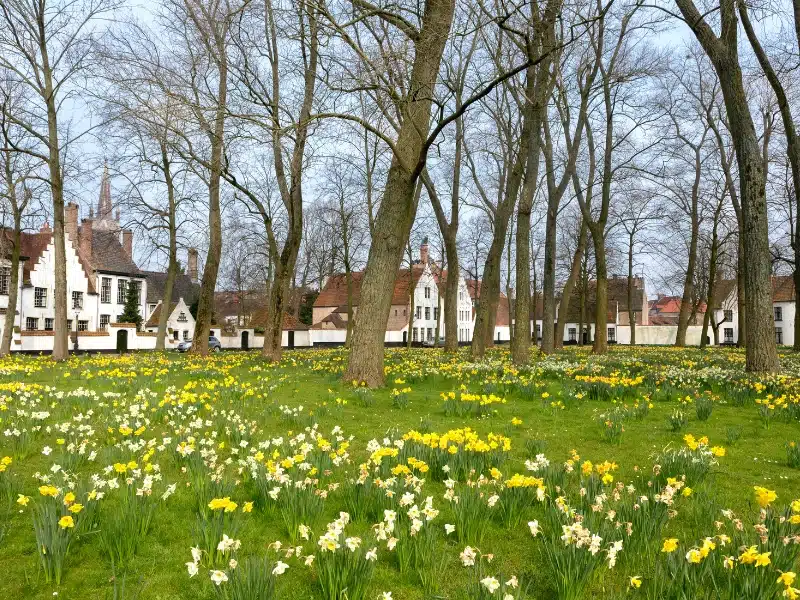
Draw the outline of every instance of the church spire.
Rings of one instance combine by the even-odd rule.
[[[106,231],[117,232],[120,230],[119,219],[119,210],[117,210],[117,219],[114,218],[111,196],[111,190],[109,170],[107,161],[106,161],[103,172],[97,209],[96,220],[92,228],[98,231]]]
[[[110,179],[107,161],[106,160],[104,167],[98,204],[97,215],[99,219],[112,218],[112,211],[111,196]]]

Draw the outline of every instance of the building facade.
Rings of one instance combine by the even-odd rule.
[[[88,216],[79,221],[79,206],[70,202],[65,208],[67,295],[65,299],[72,349],[112,350],[117,348],[117,333],[121,330],[129,331],[130,326],[120,322],[131,286],[135,291],[143,324],[150,320],[162,300],[148,284],[164,274],[143,272],[134,261],[134,236],[132,231],[121,228],[119,209],[113,214],[109,173],[106,167],[103,175],[97,209],[90,207]],[[51,351],[54,332],[56,303],[60,301],[55,295],[55,249],[53,231],[46,222],[39,232],[22,232],[19,287],[17,298],[14,339],[11,350],[32,351]],[[0,311],[12,310],[8,305],[10,278],[10,249],[5,244],[0,259]],[[193,319],[181,330],[191,337],[194,333]],[[4,230],[4,239],[12,239],[12,232]],[[198,287],[196,282],[189,281],[189,287]]]

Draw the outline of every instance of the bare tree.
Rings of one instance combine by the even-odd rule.
[[[730,130],[737,157],[742,213],[743,249],[748,258],[744,264],[745,277],[747,338],[746,367],[748,371],[767,372],[778,370],[779,364],[774,335],[771,289],[771,274],[764,166],[743,81],[738,52],[738,23],[735,0],[719,0],[720,32],[719,37],[692,0],[676,0],[677,6],[714,66],[718,76],[726,108]]]
[[[55,288],[55,310],[53,360],[64,361],[68,355],[67,304],[67,287],[64,202],[65,186],[62,160],[70,145],[85,134],[86,130],[64,133],[61,122],[65,117],[65,100],[76,97],[78,82],[90,65],[92,40],[97,34],[96,24],[117,6],[115,0],[90,0],[78,3],[67,0],[0,0],[0,66],[15,82],[24,86],[30,91],[30,101],[6,116],[10,122],[22,128],[35,140],[36,144],[11,149],[25,153],[47,164],[53,207],[53,225]]]
[[[23,219],[32,208],[33,196],[32,186],[38,178],[37,172],[43,163],[27,154],[10,149],[23,147],[28,136],[22,128],[11,123],[10,115],[14,110],[15,103],[22,100],[12,85],[4,85],[0,90],[0,130],[2,134],[3,148],[0,152],[0,179],[2,183],[0,190],[0,198],[4,214],[7,209],[10,213],[12,227],[10,237],[4,228],[0,228],[0,255],[3,259],[10,254],[9,267],[0,267],[0,276],[7,287],[2,293],[9,295],[4,319],[2,340],[0,340],[0,357],[10,353],[14,328],[14,323],[17,312],[16,308],[19,298],[20,281],[21,247],[23,228]]]
[[[782,120],[787,150],[786,154],[790,168],[795,212],[800,214],[800,140],[797,133],[797,126],[793,118],[787,87],[782,79],[791,77],[792,67],[780,67],[780,72],[775,66],[758,38],[750,18],[746,2],[739,0],[737,4],[740,17],[744,30],[759,63],[775,95]],[[793,278],[795,289],[800,289],[800,220],[796,219],[790,236],[794,257]],[[800,2],[793,0],[794,43],[800,50]],[[800,319],[795,319],[794,330],[794,350],[800,350]],[[795,294],[795,312],[800,315],[800,294]],[[790,60],[794,62],[794,55]]]

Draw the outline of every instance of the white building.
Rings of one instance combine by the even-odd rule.
[[[128,339],[130,327],[120,323],[129,288],[134,285],[138,297],[139,311],[144,321],[148,320],[160,300],[153,297],[148,285],[152,275],[140,270],[133,260],[133,231],[121,229],[119,211],[113,216],[110,191],[110,179],[106,168],[103,176],[96,217],[93,207],[79,225],[78,204],[70,203],[65,207],[67,297],[63,300],[67,305],[68,327],[71,333],[71,348],[101,350],[116,350],[120,338]],[[22,233],[20,273],[13,350],[24,351],[51,351],[53,342],[56,304],[59,300],[55,296],[55,249],[52,229],[46,224],[36,233]],[[8,304],[10,280],[10,246],[0,257],[0,313],[9,310]],[[12,233],[5,229],[4,238],[11,239]],[[190,338],[194,331],[192,319]],[[4,323],[0,319],[0,332]]]
[[[395,281],[385,335],[385,343],[397,345],[406,344],[410,338],[412,343],[431,343],[437,338],[437,326],[440,341],[450,334],[445,330],[444,315],[444,294],[446,279],[450,274],[429,259],[429,251],[427,241],[422,243],[418,260],[408,269],[400,269]],[[348,289],[346,274],[337,274],[328,278],[313,306],[313,324],[311,334],[314,345],[339,345],[345,343],[348,317]],[[467,281],[459,273],[459,284],[457,318],[457,330],[454,334],[461,343],[471,342],[474,329],[475,314],[474,307],[480,292],[480,282]],[[501,294],[495,337],[498,341],[509,341],[508,300]],[[352,308],[354,316],[358,310],[363,272],[351,272]]]
[[[772,287],[774,330],[776,345],[794,345],[794,330],[796,314],[795,305],[796,292],[792,276],[772,276],[771,281]],[[716,322],[721,322],[720,329],[720,343],[725,344],[739,343],[738,318],[738,298],[736,280],[723,280],[720,285],[720,295],[721,299],[715,308],[714,315]]]

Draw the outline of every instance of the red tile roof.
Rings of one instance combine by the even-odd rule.
[[[339,307],[347,304],[347,279],[345,274],[335,274],[330,276],[314,303],[314,307]],[[412,271],[405,269],[400,270],[394,284],[391,305],[408,305],[410,295],[409,290],[415,287],[424,270],[423,264],[414,264]],[[351,273],[353,293],[353,305],[358,306],[360,302],[360,294],[364,273],[360,271]]]

